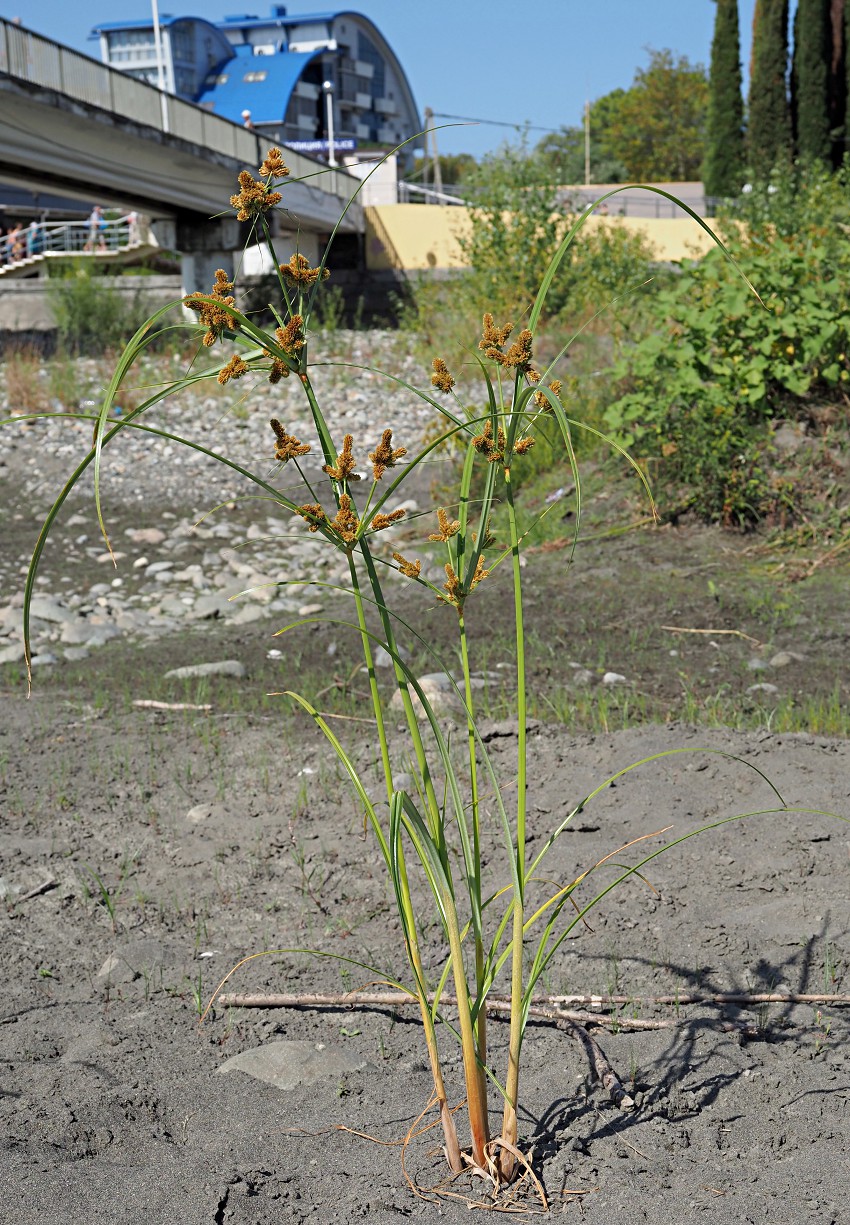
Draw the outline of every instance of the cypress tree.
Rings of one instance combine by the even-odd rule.
[[[797,155],[805,162],[828,162],[831,153],[829,88],[832,51],[831,0],[798,0],[794,26],[794,51],[792,71],[792,104]]]
[[[711,52],[706,152],[703,170],[704,190],[708,197],[737,197],[744,182],[744,157],[742,80],[738,10],[738,0],[716,0],[717,7]]]
[[[776,165],[791,160],[791,125],[786,83],[788,59],[788,0],[756,0],[753,22],[753,38],[748,115],[748,153],[751,173],[758,182],[766,180]]]

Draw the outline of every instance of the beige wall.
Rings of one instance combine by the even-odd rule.
[[[374,270],[397,269],[412,271],[462,268],[464,264],[456,236],[469,228],[468,212],[465,208],[417,204],[401,204],[366,207],[366,253],[367,267]],[[619,225],[629,230],[643,233],[653,248],[656,260],[676,262],[703,254],[712,244],[710,237],[691,219],[602,218],[592,215],[585,226],[590,233],[599,226]]]

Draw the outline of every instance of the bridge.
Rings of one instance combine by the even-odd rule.
[[[232,270],[234,252],[244,246],[249,230],[231,215],[219,217],[236,187],[237,174],[246,167],[255,175],[269,145],[266,138],[1,18],[0,21],[0,180],[32,190],[59,191],[72,198],[137,212],[150,218],[159,245],[180,252],[184,289],[188,292],[211,285],[216,267]],[[287,239],[314,262],[324,236],[329,234],[359,183],[355,177],[300,153],[283,151],[292,176],[283,187],[283,210],[270,215],[283,248]],[[343,233],[364,233],[364,209],[355,201],[342,224]]]

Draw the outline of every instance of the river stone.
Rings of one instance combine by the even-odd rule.
[[[247,1050],[227,1060],[217,1071],[222,1074],[239,1071],[281,1090],[290,1090],[300,1085],[311,1085],[326,1081],[338,1081],[344,1076],[364,1070],[368,1065],[366,1059],[343,1048],[305,1041],[293,1041],[280,1040]]]
[[[62,623],[75,619],[76,614],[53,597],[40,595],[35,595],[32,600],[30,611],[32,617],[55,623]],[[109,587],[104,589],[108,591]]]
[[[23,643],[15,643],[0,650],[0,664],[11,663],[17,663],[24,659],[25,653],[25,649]]]
[[[246,674],[246,669],[241,662],[234,660],[226,660],[185,666],[170,670],[163,675],[167,679],[187,679],[212,675],[223,675],[242,679]]]
[[[627,683],[627,679],[624,675],[611,671],[606,671],[602,678],[602,683],[606,685],[618,685]]]
[[[747,693],[751,694],[758,693],[762,693],[770,695],[778,693],[778,687],[770,683],[764,682],[751,685],[747,689]]]
[[[782,668],[796,662],[800,663],[805,662],[805,656],[797,652],[791,651],[780,651],[773,656],[769,662],[770,667],[775,668]]]
[[[154,545],[162,543],[166,538],[165,532],[157,528],[142,528],[138,529],[128,529],[126,535],[137,544],[150,545]]]

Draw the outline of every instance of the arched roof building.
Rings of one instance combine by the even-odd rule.
[[[270,16],[236,15],[216,24],[197,17],[163,17],[161,22],[162,64],[158,61],[152,20],[112,23],[96,26],[103,62],[157,85],[161,68],[165,89],[235,122],[249,122],[255,128],[283,144],[321,147],[329,138],[331,121],[337,148],[392,148],[420,132],[422,126],[415,100],[401,64],[377,27],[364,15],[347,10],[291,15],[283,5],[273,5]]]

